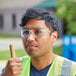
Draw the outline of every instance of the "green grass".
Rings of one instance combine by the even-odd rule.
[[[60,47],[55,47],[53,48],[53,52],[58,55],[62,55],[62,46],[58,46]]]
[[[6,60],[10,59],[10,51],[8,50],[3,50],[1,51],[0,52],[0,60]],[[25,53],[24,49],[16,49],[15,52],[16,52],[16,56],[20,57],[26,55],[26,51]],[[54,47],[53,51],[54,50],[53,52],[58,55],[61,55],[62,50],[61,46],[57,47]]]
[[[0,33],[0,38],[20,38],[20,36],[16,35],[8,34],[4,34]]]
[[[4,50],[0,51],[0,60],[7,60],[11,58],[10,53],[10,51],[8,50]],[[20,57],[26,55],[26,52],[22,49],[17,49],[15,50],[16,56]]]

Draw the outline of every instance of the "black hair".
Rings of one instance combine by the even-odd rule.
[[[54,31],[58,31],[58,27],[57,22],[55,18],[52,14],[53,13],[51,13],[44,9],[32,8],[30,8],[26,10],[26,12],[22,18],[20,26],[22,27],[26,25],[29,20],[35,18],[42,20],[45,20],[45,24],[49,27],[51,26],[52,27]]]

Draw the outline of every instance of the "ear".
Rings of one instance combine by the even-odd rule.
[[[56,31],[54,31],[51,35],[52,42],[53,44],[56,40],[58,36],[58,32]]]

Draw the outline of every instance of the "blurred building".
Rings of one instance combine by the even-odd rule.
[[[11,34],[20,34],[20,27],[19,26],[21,19],[22,16],[26,10],[26,9],[34,7],[35,8],[45,8],[54,13],[56,10],[56,5],[55,0],[0,0],[0,33],[4,33],[8,34],[6,33]],[[59,30],[60,34],[59,32],[59,37],[63,36],[62,35],[62,24],[60,20],[62,19],[60,19],[58,20],[59,24]]]

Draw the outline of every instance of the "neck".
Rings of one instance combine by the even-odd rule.
[[[51,52],[43,56],[34,58],[31,58],[32,64],[36,69],[40,70],[51,64],[56,56],[53,54],[51,54]]]

